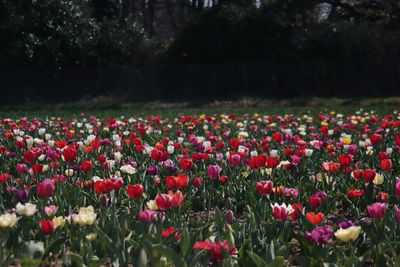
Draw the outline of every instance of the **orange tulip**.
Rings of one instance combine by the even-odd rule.
[[[322,222],[324,218],[324,214],[321,212],[320,212],[316,214],[313,212],[308,212],[307,211],[306,216],[309,222],[315,225],[316,224],[318,224]]]

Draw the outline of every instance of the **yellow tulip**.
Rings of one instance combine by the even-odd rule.
[[[84,207],[80,208],[79,212],[74,221],[75,222],[81,226],[89,225],[93,225],[95,223],[97,215],[96,214],[94,211],[94,210],[93,206],[87,206],[89,207]]]
[[[380,185],[382,184],[384,180],[384,176],[380,174],[377,173],[375,176],[374,180],[373,178],[373,183],[376,185]]]
[[[359,236],[361,231],[361,227],[359,226],[351,226],[350,228],[344,229],[341,228],[335,232],[335,237],[342,241],[348,241],[357,239]]]
[[[7,213],[0,216],[0,228],[10,228],[14,226],[17,222],[18,220],[16,215],[14,214]]]

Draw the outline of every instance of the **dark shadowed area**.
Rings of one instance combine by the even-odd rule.
[[[399,96],[400,72],[400,3],[395,0],[267,0],[263,1],[237,0],[96,0],[89,1],[73,0],[14,1],[0,0],[0,101],[4,103],[45,102],[66,102],[105,97],[126,101],[190,101],[237,100],[245,97],[260,98],[362,97],[367,98]]]

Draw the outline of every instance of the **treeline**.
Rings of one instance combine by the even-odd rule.
[[[64,101],[99,95],[107,95],[135,100],[150,99],[222,99],[246,96],[273,97],[314,96],[355,96],[372,97],[398,94],[400,82],[400,2],[396,0],[155,0],[32,0],[22,1],[0,0],[0,97],[6,101],[31,99],[42,100],[50,99]]]

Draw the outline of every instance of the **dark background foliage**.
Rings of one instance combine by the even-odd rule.
[[[291,0],[266,0],[262,1],[238,0],[117,0],[68,1],[64,0],[19,1],[0,0],[0,96],[3,101],[67,101],[93,97],[101,95],[130,100],[191,100],[236,99],[244,96],[278,98],[318,96],[368,97],[398,95],[400,80],[400,3],[395,0]]]

